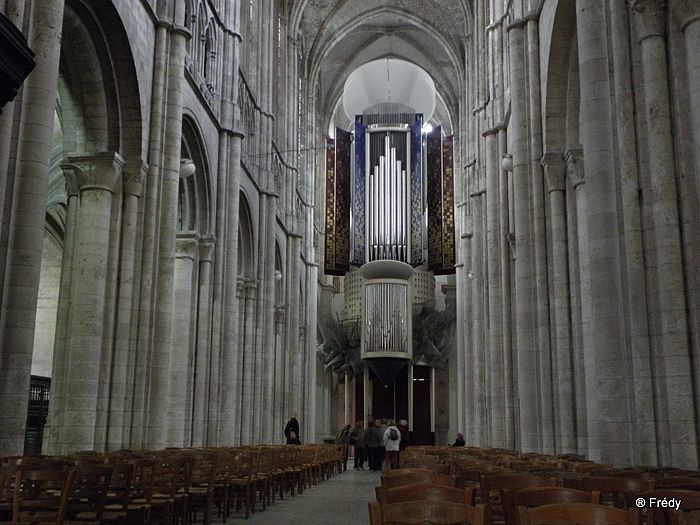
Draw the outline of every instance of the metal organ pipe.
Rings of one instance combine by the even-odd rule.
[[[408,231],[410,192],[407,167],[409,162],[401,158],[407,155],[410,148],[410,135],[402,130],[384,131],[380,133],[374,132],[368,142],[371,146],[367,153],[369,159],[375,158],[377,163],[372,166],[367,194],[369,202],[366,208],[368,228],[368,260],[395,260],[406,262],[408,257]],[[392,139],[397,140],[397,146],[392,146]]]

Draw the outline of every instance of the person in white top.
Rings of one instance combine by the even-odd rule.
[[[388,426],[385,431],[383,436],[383,440],[386,452],[386,462],[390,469],[398,469],[398,458],[400,447],[401,437],[401,433],[397,427],[395,420],[391,419],[388,423]]]

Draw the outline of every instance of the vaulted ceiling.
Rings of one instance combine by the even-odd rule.
[[[433,123],[451,126],[458,115],[458,101],[464,89],[465,71],[464,47],[473,27],[471,0],[290,0],[287,5],[291,26],[296,28],[306,75],[316,89],[321,110],[328,122],[349,123],[342,109],[341,97],[345,80],[359,66],[380,58],[396,58],[412,62],[427,71],[435,83],[438,99]]]

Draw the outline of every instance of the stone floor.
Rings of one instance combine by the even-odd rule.
[[[369,524],[368,502],[376,500],[374,490],[375,486],[379,485],[380,473],[373,473],[367,470],[355,471],[351,459],[348,465],[348,470],[307,489],[300,495],[292,497],[286,494],[284,500],[276,499],[275,503],[264,510],[258,508],[256,513],[247,520],[242,512],[232,514],[226,524],[239,523],[249,525],[365,525]],[[221,519],[212,518],[212,525],[221,524]]]

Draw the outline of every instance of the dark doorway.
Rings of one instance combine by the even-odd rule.
[[[372,370],[370,373],[370,379],[372,382],[372,412],[371,416],[375,418],[400,420],[399,419],[408,419],[408,377],[407,368],[403,367],[394,380],[389,386],[384,386]]]
[[[46,377],[31,376],[30,392],[26,427],[24,451],[24,455],[37,455],[41,454],[43,438],[43,430],[47,420],[50,392],[51,379]]]
[[[413,370],[413,422],[412,445],[434,445],[434,436],[431,430],[431,368],[424,366],[415,366]]]

